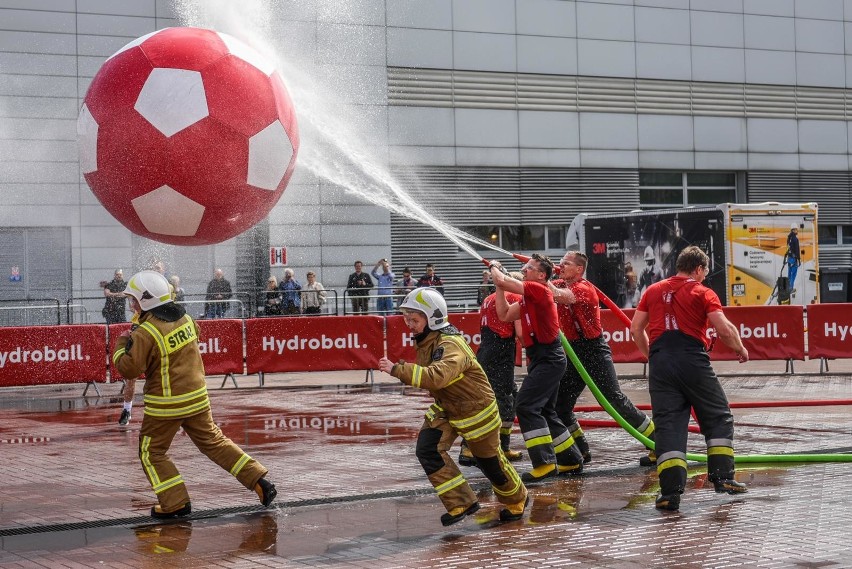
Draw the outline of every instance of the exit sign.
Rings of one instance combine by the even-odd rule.
[[[287,258],[286,247],[269,247],[269,267],[284,267],[287,263]]]

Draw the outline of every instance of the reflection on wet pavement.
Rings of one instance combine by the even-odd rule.
[[[659,513],[653,508],[658,486],[655,470],[637,466],[643,447],[618,429],[587,429],[594,459],[582,477],[561,478],[530,489],[530,504],[522,521],[499,524],[499,504],[477,468],[462,468],[480,497],[483,509],[460,524],[444,529],[438,519],[443,512],[414,455],[414,441],[429,399],[411,390],[336,386],[332,389],[292,390],[268,389],[210,390],[215,418],[225,433],[267,466],[280,492],[277,506],[264,511],[250,494],[196,452],[188,438],[178,435],[171,451],[193,498],[193,516],[173,523],[153,524],[145,514],[155,501],[135,454],[142,409],[136,409],[129,429],[116,426],[118,397],[79,398],[69,389],[16,391],[0,408],[0,567],[108,566],[149,567],[267,566],[282,567],[626,567],[847,567],[848,529],[852,523],[852,464],[750,464],[738,466],[737,479],[750,485],[748,495],[715,494],[702,465],[690,465],[688,484],[678,513]],[[739,454],[850,452],[850,414],[845,407],[736,409],[736,449]],[[826,376],[819,383],[782,376],[725,379],[729,399],[847,398],[848,377]],[[644,381],[624,381],[625,392],[637,402],[647,402]],[[690,451],[703,452],[701,435],[690,435]]]

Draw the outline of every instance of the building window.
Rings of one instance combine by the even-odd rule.
[[[839,244],[838,237],[839,239],[839,231],[838,233],[839,226],[835,225],[818,225],[818,245],[826,245],[830,246]]]
[[[693,206],[707,206],[736,201],[736,174],[732,172],[682,172],[660,171],[639,171],[639,182],[640,206],[646,209]]]
[[[470,234],[505,250],[513,252],[530,251],[534,252],[543,251],[557,251],[562,254],[565,246],[567,226],[556,226],[532,225],[530,226],[477,226],[461,227],[460,229]],[[483,246],[474,244],[475,249],[484,250]]]

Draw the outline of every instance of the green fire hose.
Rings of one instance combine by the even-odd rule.
[[[643,435],[626,421],[612,406],[600,391],[593,380],[579,360],[570,344],[560,331],[560,340],[568,357],[597,401],[619,425],[645,446],[651,449],[655,448],[654,442]],[[801,463],[852,462],[852,454],[776,454],[772,455],[735,455],[735,463],[766,463],[770,462]],[[687,458],[692,461],[707,462],[707,456],[703,454],[687,453]]]

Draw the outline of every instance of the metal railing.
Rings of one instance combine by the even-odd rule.
[[[0,300],[0,326],[18,326],[72,324],[95,324],[106,323],[102,312],[106,300],[104,296],[70,297],[63,303],[57,298]],[[269,317],[265,310],[266,296],[265,288],[233,292],[230,300],[208,300],[206,293],[186,294],[180,302],[194,319],[209,318],[208,309],[211,303],[221,303],[225,308],[223,318]],[[406,293],[378,295],[374,287],[366,297],[366,312],[357,312],[353,310],[351,291],[358,289],[325,289],[326,301],[319,313],[308,313],[282,314],[273,316],[320,316],[351,315],[361,313],[375,315],[395,314]],[[472,284],[444,284],[445,294],[455,299],[447,302],[449,312],[464,312],[478,310],[477,293],[482,283]],[[378,309],[378,301],[382,298],[389,298],[392,302],[392,310],[383,312]],[[131,313],[128,306],[124,317],[129,320]],[[303,298],[312,291],[298,291]]]
[[[61,324],[61,300],[54,298],[24,298],[22,299],[10,299],[0,300],[0,326],[22,326],[55,325]]]

